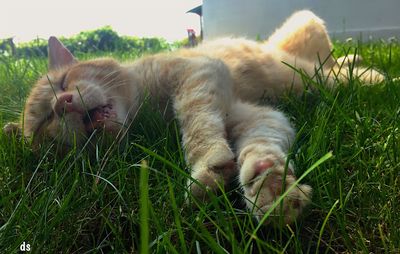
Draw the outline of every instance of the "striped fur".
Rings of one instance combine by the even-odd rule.
[[[288,88],[299,94],[304,90],[301,77],[283,62],[300,69],[312,77],[321,60],[325,63],[323,73],[336,73],[340,79],[346,80],[348,68],[339,66],[330,54],[332,49],[331,43],[322,20],[309,11],[301,11],[293,15],[266,41],[260,43],[243,39],[227,38],[205,43],[193,49],[182,49],[176,52],[144,57],[130,64],[121,64],[111,59],[101,59],[79,62],[53,37],[50,41],[50,72],[36,83],[28,97],[21,123],[25,137],[33,137],[37,144],[44,138],[53,138],[69,146],[75,143],[82,144],[94,130],[105,129],[120,138],[132,121],[146,93],[150,94],[151,101],[163,110],[172,102],[172,109],[181,126],[183,146],[185,150],[187,163],[192,166],[192,178],[187,183],[194,197],[206,199],[206,189],[217,192],[219,184],[226,185],[237,175],[243,190],[247,206],[260,219],[283,192],[282,181],[287,188],[295,183],[292,163],[285,171],[286,157],[294,139],[295,132],[284,114],[270,107],[254,105],[263,97],[275,102]],[[309,200],[312,188],[306,185],[297,185],[283,203],[283,215],[276,209],[274,215],[283,216],[285,222],[290,223],[298,216]],[[369,71],[360,78],[374,82],[382,80],[383,76],[375,71]],[[332,75],[327,77],[329,86],[336,84]],[[4,129],[9,132],[15,131],[15,125],[10,124]]]

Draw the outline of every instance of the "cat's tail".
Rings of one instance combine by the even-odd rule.
[[[352,65],[356,66],[360,65],[363,60],[363,59],[360,55],[354,54],[350,54],[338,58],[337,60],[336,58],[336,65],[342,66],[346,64],[348,65]]]
[[[332,68],[332,74],[334,78],[346,84],[350,82],[350,80],[354,79],[358,79],[359,80],[363,83],[367,85],[371,85],[375,84],[380,83],[385,80],[385,76],[383,74],[376,70],[371,68],[359,67],[350,68],[346,66],[336,66]]]
[[[361,56],[357,55],[347,55],[341,57],[337,59],[335,64],[332,69],[332,73],[333,77],[346,84],[352,79],[356,79],[360,80],[363,84],[370,85],[380,83],[385,80],[385,76],[380,72],[372,68],[367,68],[359,66],[363,60]]]
[[[333,57],[331,56],[332,48],[332,44],[327,31],[324,21],[312,12],[308,10],[302,10],[297,12],[296,12],[287,19],[280,28],[279,28],[264,42],[267,44],[283,51],[291,55],[304,59],[308,61],[317,63],[321,60],[323,61],[325,66],[333,66],[335,62]]]

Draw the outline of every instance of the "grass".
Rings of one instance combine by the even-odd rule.
[[[314,188],[312,203],[297,222],[282,229],[260,226],[244,208],[240,188],[236,186],[197,208],[186,202],[187,189],[185,185],[188,174],[181,147],[178,127],[176,121],[164,122],[160,114],[146,107],[141,112],[127,139],[120,146],[107,149],[100,142],[92,155],[75,149],[61,159],[54,156],[54,147],[50,144],[44,145],[37,156],[32,152],[28,142],[6,136],[0,131],[0,250],[4,253],[17,252],[22,242],[29,243],[34,253],[207,253],[328,253],[335,252],[400,253],[400,156],[400,82],[390,79],[400,75],[400,44],[382,42],[369,44],[337,44],[335,54],[351,53],[356,49],[363,57],[367,66],[372,65],[384,71],[388,77],[385,83],[374,86],[363,86],[356,80],[351,80],[348,86],[340,86],[334,91],[327,91],[318,84],[311,84],[320,88],[318,93],[307,91],[300,98],[288,94],[278,106],[290,117],[299,133],[291,156],[297,167],[297,176]],[[0,56],[0,125],[17,118],[31,85],[46,68],[46,60],[40,58],[20,60]],[[312,83],[306,77],[305,82]]]

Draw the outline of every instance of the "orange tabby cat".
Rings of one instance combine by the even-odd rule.
[[[134,118],[147,92],[152,101],[162,109],[168,107],[170,101],[181,128],[183,145],[187,162],[192,167],[192,178],[187,182],[192,194],[200,198],[205,198],[206,189],[216,191],[219,185],[227,184],[234,176],[239,176],[247,206],[260,219],[283,192],[283,186],[290,187],[296,180],[292,163],[285,169],[287,155],[295,136],[295,132],[284,114],[270,107],[255,104],[264,96],[272,100],[279,99],[285,90],[291,89],[299,94],[304,90],[300,75],[283,63],[287,63],[313,76],[320,59],[324,62],[323,73],[327,74],[333,71],[335,75],[326,76],[329,85],[335,85],[334,76],[346,78],[347,68],[341,68],[331,56],[332,47],[323,21],[309,11],[296,12],[265,42],[260,43],[243,39],[227,38],[205,43],[193,49],[183,49],[176,52],[144,57],[130,64],[124,65],[110,59],[99,59],[80,62],[54,37],[49,38],[49,72],[35,84],[27,100],[23,117],[23,135],[34,138],[35,142],[41,142],[43,138],[53,138],[68,146],[84,143],[96,129],[103,129],[120,139]],[[312,187],[302,184],[293,189],[283,202],[283,209],[275,209],[274,214],[283,216],[285,222],[290,223],[297,217],[309,200]],[[382,76],[373,70],[359,76],[364,79],[383,80]],[[16,125],[7,125],[4,130],[11,131]]]

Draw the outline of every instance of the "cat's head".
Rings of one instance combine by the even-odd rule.
[[[27,99],[20,124],[9,124],[5,127],[5,131],[14,132],[19,129],[24,137],[33,137],[36,143],[41,142],[45,139],[53,139],[66,146],[81,145],[95,132],[106,131],[116,135],[122,131],[128,112],[128,103],[120,96],[130,92],[126,86],[128,73],[118,63],[110,59],[102,59],[79,62],[57,38],[51,37],[49,41],[49,72],[38,80],[32,89]]]

